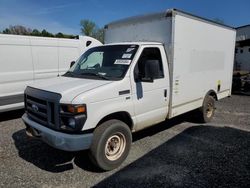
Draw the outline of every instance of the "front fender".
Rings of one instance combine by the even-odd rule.
[[[133,122],[136,120],[133,118],[134,114],[133,103],[131,97],[132,96],[124,96],[126,95],[106,100],[97,102],[91,103],[87,106],[87,110],[88,116],[84,126],[83,125],[83,130],[86,130],[95,128],[102,119],[107,116],[113,113],[119,112],[123,111],[128,113],[130,116]]]

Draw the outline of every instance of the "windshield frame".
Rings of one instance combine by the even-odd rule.
[[[89,49],[82,54],[71,68],[63,75],[61,76],[69,77],[84,78],[88,79],[103,80],[107,80],[116,81],[124,79],[134,60],[139,50],[139,47],[141,47],[137,44],[108,44],[110,45],[97,46]],[[131,56],[130,58],[124,58],[124,60],[128,60],[131,62],[128,64],[124,64],[124,65],[128,66],[124,68],[124,72],[118,77],[106,76],[98,73],[102,73],[100,72],[96,72],[96,74],[91,74],[90,72],[86,72],[86,74],[84,74],[84,71],[82,74],[78,74],[74,72],[76,70],[76,66],[80,66],[79,64],[82,62],[86,55],[87,53],[88,55],[87,56],[91,55],[94,51],[95,53],[95,49],[97,49],[96,53],[97,51],[98,53],[98,49],[106,48],[110,48],[115,47],[115,48],[119,47],[122,47],[126,49],[130,48],[134,48],[133,51],[134,51]],[[123,54],[128,53],[130,52],[125,51],[121,53]],[[112,65],[116,64],[115,63],[114,61]],[[86,69],[81,69],[84,70],[88,70]],[[123,59],[121,58],[120,58],[121,60]],[[82,63],[83,64],[86,62]]]

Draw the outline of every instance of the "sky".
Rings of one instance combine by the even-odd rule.
[[[132,16],[163,11],[172,8],[176,8],[203,17],[210,19],[218,19],[223,20],[225,24],[235,27],[250,24],[250,0],[0,0],[0,31],[11,25],[22,25],[33,29],[35,28],[40,30],[45,29],[50,32],[55,33],[62,32],[68,34],[73,34],[77,35],[80,34],[80,19],[88,19],[95,22],[99,27],[103,27],[107,23],[120,19]]]

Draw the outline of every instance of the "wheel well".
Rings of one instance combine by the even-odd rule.
[[[217,102],[218,100],[217,95],[215,91],[211,90],[207,93],[206,97],[207,96],[212,96]]]
[[[116,112],[108,115],[101,119],[97,125],[98,126],[104,122],[112,119],[116,119],[121,121],[127,124],[132,131],[133,123],[133,122],[129,113],[124,111],[120,111],[122,112]]]

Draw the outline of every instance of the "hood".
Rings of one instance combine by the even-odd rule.
[[[111,83],[113,81],[101,80],[85,79],[81,78],[63,77],[56,77],[58,78],[45,79],[37,81],[34,81],[34,83],[29,85],[31,87],[47,91],[61,94],[62,97],[61,102],[71,102],[74,98],[80,94],[88,91],[101,86]]]

